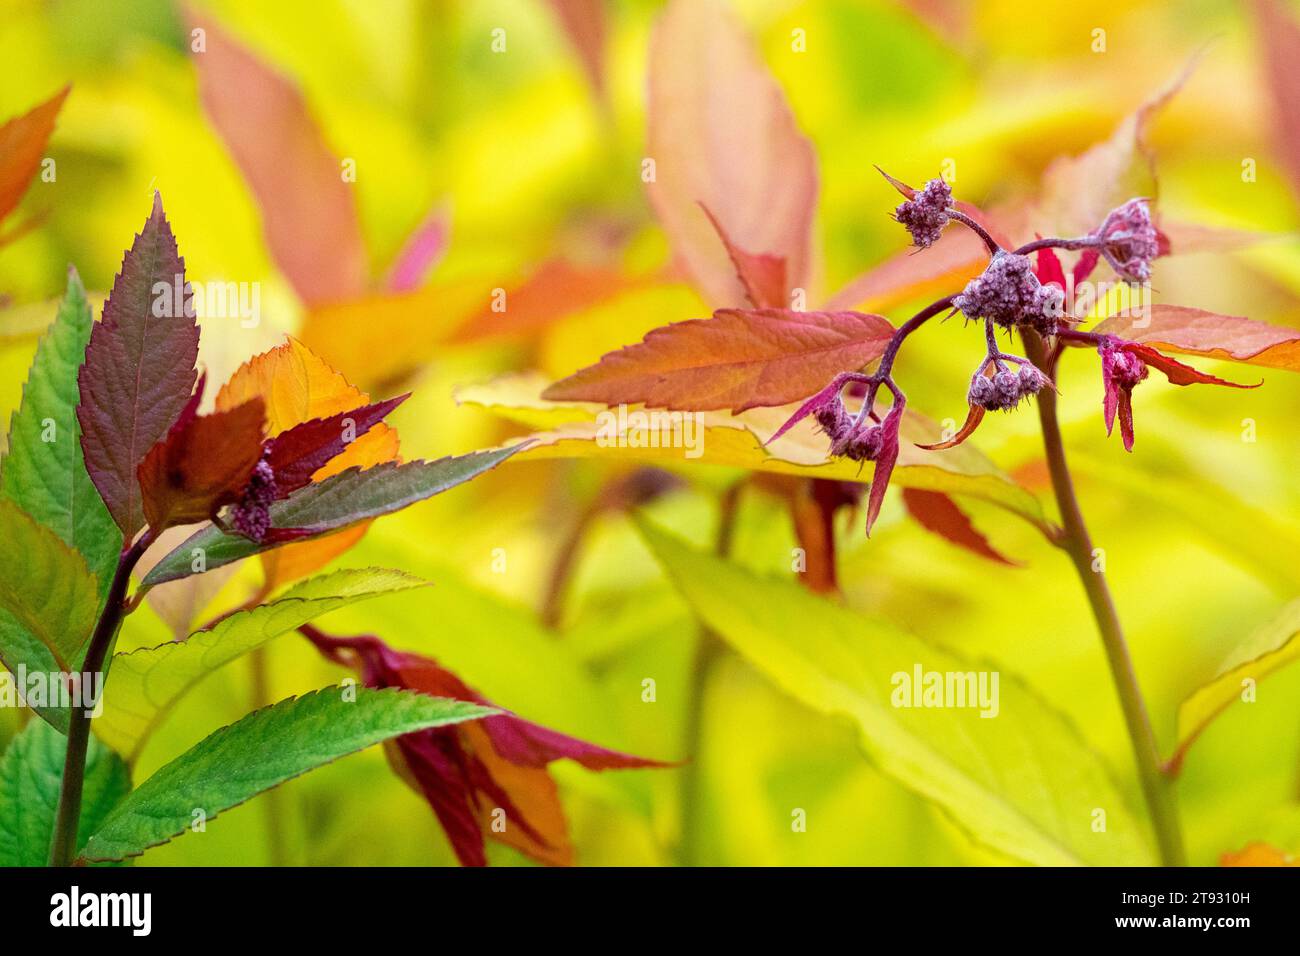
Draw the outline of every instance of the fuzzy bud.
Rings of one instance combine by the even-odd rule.
[[[971,382],[967,398],[968,404],[985,408],[996,407],[997,395],[997,390],[992,380],[986,377],[982,373],[976,375]]]
[[[279,496],[273,470],[264,456],[257,464],[240,500],[233,508],[232,523],[239,533],[259,543],[264,539],[271,526],[269,507]]]
[[[1120,277],[1134,283],[1149,281],[1151,261],[1159,255],[1159,235],[1151,219],[1148,201],[1144,199],[1133,199],[1110,212],[1096,235],[1103,240],[1101,252]]]
[[[1032,263],[1027,256],[1004,252],[994,254],[983,273],[968,283],[963,292],[954,298],[954,304],[969,319],[987,319],[1007,328],[1027,326],[1044,335],[1053,335],[1063,306],[1063,292],[1054,285],[1043,286],[1035,275]]]
[[[1149,371],[1145,362],[1138,356],[1130,352],[1116,349],[1113,353],[1113,364],[1111,370],[1111,378],[1116,385],[1122,388],[1131,389],[1147,377]]]
[[[949,221],[947,210],[952,200],[951,188],[941,177],[931,180],[911,198],[898,205],[895,211],[895,219],[907,229],[917,247],[927,248],[939,239],[943,229]]]
[[[1021,396],[1035,395],[1050,384],[1050,380],[1037,368],[1031,364],[1025,364],[1020,367],[1018,372],[1019,388]]]
[[[872,425],[856,435],[851,436],[845,445],[843,453],[846,457],[856,461],[874,461],[881,449],[883,441],[881,425]]]
[[[835,442],[845,437],[852,428],[852,418],[840,398],[836,396],[833,401],[819,408],[814,414],[815,419],[826,434]]]

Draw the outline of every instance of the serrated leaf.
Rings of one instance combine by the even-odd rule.
[[[79,275],[70,267],[66,293],[53,322],[40,341],[23,392],[22,402],[10,421],[7,452],[0,464],[0,495],[18,504],[25,512],[83,555],[91,573],[97,577],[101,599],[107,591],[123,541],[86,470],[79,438],[79,426],[75,411],[79,398],[77,376],[91,333],[93,318]]]
[[[266,406],[268,436],[274,438],[301,424],[345,412],[367,404],[370,398],[300,341],[290,338],[286,343],[253,357],[242,365],[216,395],[216,409],[225,411],[254,398],[261,398]],[[274,589],[318,570],[356,543],[365,532],[367,524],[360,524],[343,532],[285,546],[261,555],[267,588]],[[390,426],[380,421],[350,442],[344,450],[311,475],[317,481],[355,466],[368,467],[399,458],[399,434]]]
[[[712,555],[694,550],[679,540],[643,522],[640,530],[672,581],[703,622],[789,695],[817,712],[848,717],[857,725],[865,752],[881,770],[939,807],[978,841],[1025,862],[1044,865],[1150,865],[1152,850],[1105,765],[1060,712],[1012,675],[1000,674],[995,718],[983,719],[988,707],[896,707],[901,674],[965,674],[996,673],[987,663],[970,661],[809,593],[792,582],[763,578]],[[1092,815],[1097,807],[1107,811],[1106,833],[1093,832]]]
[[[189,403],[164,439],[151,448],[137,469],[145,516],[155,534],[172,527],[211,519],[219,509],[238,500],[262,454],[264,407],[259,397],[233,408],[204,415],[197,414],[203,384],[202,379]]]
[[[202,809],[208,819],[284,782],[341,757],[403,734],[492,715],[498,710],[404,691],[333,687],[280,702],[217,731],[162,768],[118,804],[91,836],[80,857],[92,861],[117,860],[140,854],[187,831],[196,809]],[[355,701],[344,700],[345,691],[355,695]]]
[[[12,741],[0,761],[0,866],[48,866],[67,746],[67,738],[42,721],[32,721]],[[129,770],[121,758],[92,735],[87,755],[77,844],[80,848],[117,803],[129,792],[131,784]]]
[[[1129,315],[1112,316],[1094,328],[1094,332],[1114,335],[1159,349],[1300,372],[1300,329],[1277,326],[1243,317],[1225,315],[1188,307],[1156,304],[1139,319]]]
[[[644,403],[651,407],[698,411],[725,409],[740,412],[753,407],[785,405],[822,389],[837,373],[860,368],[881,355],[895,330],[884,317],[852,312],[799,312],[783,309],[723,309],[710,318],[673,323],[651,331],[642,342],[608,354],[598,362],[549,387],[542,395],[549,400],[599,402],[610,405]]]
[[[208,629],[196,632],[184,640],[115,655],[112,664],[112,681],[106,684],[103,713],[95,722],[96,733],[133,762],[151,731],[181,694],[218,668],[319,616],[345,606],[382,595],[424,586],[425,581],[402,572],[375,568],[341,570],[302,582],[274,601],[227,616]]]
[[[13,621],[48,649],[59,671],[69,670],[95,623],[99,600],[96,580],[87,568],[84,559],[12,502],[0,498],[0,616],[0,638],[7,642],[13,637]],[[20,638],[14,646],[0,646],[0,657],[12,672],[22,662],[32,667],[31,650]]]
[[[199,336],[181,259],[159,195],[155,192],[152,213],[128,251],[105,305],[102,321],[94,327],[79,376],[80,402],[77,413],[82,430],[81,442],[87,470],[123,535],[131,539],[146,521],[136,470],[151,447],[165,436],[189,400],[194,389]],[[170,291],[161,299],[154,290],[159,283]]]
[[[848,458],[828,458],[827,438],[807,421],[799,423],[774,442],[767,443],[789,415],[789,409],[753,409],[740,415],[706,412],[677,422],[680,440],[669,419],[641,417],[656,414],[632,410],[626,415],[585,404],[545,402],[535,392],[536,377],[509,376],[456,393],[459,401],[479,405],[507,419],[555,425],[551,430],[529,435],[530,445],[520,451],[519,460],[550,458],[602,458],[642,461],[666,467],[709,464],[757,471],[864,483],[872,474]],[[942,434],[939,426],[909,409],[903,415],[901,448],[891,482],[896,486],[981,498],[1008,510],[1045,532],[1050,530],[1038,498],[999,469],[971,444],[938,451],[921,451],[915,443],[936,442]]]
[[[355,468],[315,483],[272,505],[270,511],[273,528],[308,528],[322,534],[391,513],[449,489],[497,466],[524,446],[518,445],[507,448],[444,458],[429,462],[385,463],[363,471]],[[268,546],[234,534],[226,534],[214,526],[203,528],[157,564],[141,584],[144,588],[193,573],[192,565],[194,549],[201,549],[208,570],[267,550]]]
[[[67,86],[51,98],[24,114],[9,120],[0,129],[0,220],[4,219],[17,205],[40,166],[48,140],[53,131],[57,116],[71,88]]]

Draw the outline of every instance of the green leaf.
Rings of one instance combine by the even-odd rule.
[[[94,321],[78,273],[70,267],[66,294],[52,323],[40,341],[23,390],[21,404],[11,419],[7,452],[0,464],[0,497],[12,501],[82,555],[95,579],[100,604],[108,589],[123,540],[86,471],[75,410],[79,399],[77,376]],[[0,612],[0,658],[13,670],[22,664],[28,672],[47,672],[60,669],[53,653],[11,614]],[[67,713],[61,709],[37,706],[35,711],[59,729],[67,729]]]
[[[151,776],[114,809],[92,835],[80,856],[91,861],[117,860],[138,855],[185,832],[200,808],[208,819],[286,781],[339,758],[399,735],[500,713],[475,704],[393,689],[330,687],[265,708],[213,733]],[[355,700],[345,700],[345,694],[355,694]]]
[[[67,743],[65,737],[43,722],[32,720],[12,742],[0,761],[0,866],[48,866]],[[79,848],[100,825],[109,812],[130,790],[130,774],[120,756],[91,736],[83,786],[83,802],[78,834]]]
[[[123,540],[86,470],[80,443],[80,428],[75,411],[79,398],[77,376],[93,326],[93,315],[77,272],[70,267],[66,293],[55,320],[41,340],[24,387],[21,404],[11,419],[7,452],[0,466],[0,495],[11,500],[82,554],[91,573],[97,578],[101,600],[108,589]]]
[[[1181,762],[1189,748],[1209,724],[1233,704],[1241,700],[1244,680],[1256,682],[1300,658],[1300,599],[1287,605],[1276,618],[1234,647],[1211,680],[1194,691],[1180,704],[1178,718],[1179,742],[1173,758],[1174,763]]]
[[[848,717],[857,725],[865,752],[881,770],[941,808],[976,840],[1015,858],[1039,865],[1150,864],[1154,859],[1141,827],[1104,765],[1065,717],[1019,680],[999,673],[996,716],[984,719],[994,708],[894,706],[903,677],[912,678],[919,666],[924,674],[986,674],[990,690],[995,671],[817,597],[792,582],[761,578],[719,558],[699,552],[666,533],[642,523],[641,532],[679,590],[703,622],[787,693],[815,711]],[[1093,814],[1098,809],[1106,811],[1106,832],[1092,832]]]
[[[113,656],[112,679],[105,687],[104,713],[94,722],[98,735],[134,762],[148,736],[176,699],[207,675],[235,659],[318,616],[365,599],[422,586],[427,582],[399,571],[371,568],[341,570],[299,583],[275,601],[225,617],[210,629],[198,631],[183,641],[167,643]]]
[[[322,534],[403,509],[408,506],[449,489],[495,467],[524,446],[518,445],[508,448],[443,458],[432,462],[386,463],[363,470],[352,468],[304,488],[269,509],[273,528],[311,528]],[[227,534],[214,526],[204,527],[161,560],[148,574],[140,585],[145,588],[194,573],[193,563],[196,550],[202,554],[206,571],[266,550],[270,547],[235,534]]]
[[[46,647],[58,670],[68,671],[93,627],[98,606],[97,586],[82,557],[11,501],[0,498],[0,606],[4,621],[0,628],[0,657],[11,671],[29,659],[23,655],[42,657],[20,639],[14,645],[8,645],[16,624]]]

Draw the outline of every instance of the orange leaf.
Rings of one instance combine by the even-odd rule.
[[[921,526],[956,545],[977,555],[1002,564],[1018,566],[1019,562],[1011,560],[993,548],[984,535],[974,527],[968,515],[963,512],[950,497],[941,493],[912,488],[903,488],[903,501],[909,513]]]
[[[756,308],[782,308],[787,306],[786,263],[783,258],[764,253],[756,254],[748,252],[735,245],[712,213],[702,204],[705,213],[718,234],[732,262],[749,302]]]
[[[683,262],[707,300],[714,306],[735,306],[744,302],[744,292],[725,250],[698,204],[704,204],[738,246],[785,259],[788,285],[806,288],[811,267],[811,230],[818,188],[815,156],[810,142],[798,131],[785,97],[742,29],[716,0],[673,0],[657,26],[650,50],[647,155],[655,162],[654,178],[648,185],[649,198],[678,258]]]
[[[688,410],[728,409],[739,412],[752,407],[787,405],[819,390],[840,371],[859,368],[880,356],[895,329],[881,316],[849,312],[798,312],[776,309],[743,310],[723,309],[710,319],[674,323],[651,331],[642,342],[605,355],[601,361],[551,386],[542,394],[547,400],[603,402],[610,405],[644,403],[652,407]]]
[[[178,525],[208,520],[222,507],[235,501],[248,482],[262,452],[264,408],[262,400],[256,397],[231,409],[200,416],[194,413],[202,387],[201,380],[193,400],[164,438],[149,450],[137,470],[143,501],[143,511],[151,529],[156,532]]]
[[[1114,335],[1163,350],[1242,362],[1253,365],[1300,371],[1300,330],[1278,326],[1242,317],[1224,315],[1187,307],[1159,304],[1151,307],[1141,326],[1137,326],[1135,317],[1122,315],[1109,318],[1095,327],[1094,332]]]
[[[62,90],[27,113],[9,120],[0,129],[0,220],[7,216],[16,206],[38,170],[49,138],[54,128],[57,116],[71,88],[66,85]]]
[[[194,55],[202,104],[256,197],[262,213],[263,229],[272,257],[304,302],[311,304],[348,299],[361,293],[367,285],[369,268],[351,187],[343,179],[339,158],[330,151],[298,88],[287,78],[269,67],[209,20],[189,12],[190,23],[206,31],[206,48]]]
[[[265,402],[268,438],[304,422],[348,411],[369,402],[369,395],[351,384],[297,339],[290,339],[286,343],[257,356],[241,366],[217,394],[216,406],[220,411],[258,396]],[[286,546],[261,555],[268,587],[273,588],[313,572],[353,546],[365,534],[367,522],[327,536]],[[397,431],[381,422],[349,444],[344,451],[312,475],[316,482],[353,466],[367,468],[400,457]]]
[[[1221,867],[1300,867],[1300,858],[1262,842],[1252,842],[1239,851],[1222,853],[1220,860]]]

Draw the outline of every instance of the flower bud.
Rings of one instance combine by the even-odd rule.
[[[949,219],[947,209],[952,200],[951,189],[943,179],[937,178],[931,180],[911,198],[900,204],[895,211],[895,219],[907,229],[917,247],[926,248],[938,240]]]
[[[1041,371],[1031,364],[1024,364],[1019,368],[1018,375],[1020,393],[1022,396],[1035,395],[1044,387],[1050,385],[1050,380]]]
[[[1159,235],[1151,219],[1148,201],[1140,198],[1131,200],[1112,211],[1094,235],[1102,239],[1101,252],[1120,277],[1134,283],[1149,281],[1151,261],[1159,255]]]
[[[874,461],[880,451],[883,440],[881,425],[872,425],[849,439],[843,452],[845,456],[856,461]]]
[[[986,408],[994,407],[997,399],[997,391],[993,381],[980,373],[972,379],[968,393],[968,404]]]
[[[1046,336],[1053,333],[1062,310],[1064,293],[1054,285],[1044,287],[1035,274],[1030,259],[1026,256],[1003,251],[995,254],[982,274],[969,282],[963,291],[952,302],[969,319],[987,319],[1007,328],[1025,326],[1033,328]]]

